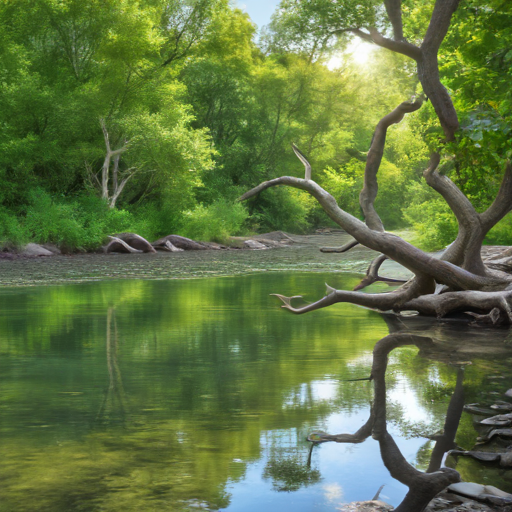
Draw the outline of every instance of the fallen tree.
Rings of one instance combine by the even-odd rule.
[[[452,17],[461,0],[436,0],[424,39],[420,45],[413,44],[404,39],[401,0],[389,0],[384,2],[388,18],[393,28],[393,38],[384,37],[373,25],[363,28],[359,25],[345,26],[343,20],[333,24],[328,35],[349,32],[386,49],[405,55],[415,61],[419,80],[425,93],[422,97],[401,103],[377,124],[366,162],[363,188],[360,194],[360,205],[364,218],[364,222],[342,210],[330,194],[311,179],[312,171],[310,163],[297,147],[292,148],[305,167],[305,179],[284,176],[262,183],[239,198],[242,202],[272,187],[282,185],[306,191],[316,199],[330,218],[355,239],[341,249],[325,249],[330,252],[343,252],[361,244],[380,253],[369,269],[366,277],[354,291],[336,290],[328,287],[326,296],[314,303],[298,307],[291,305],[294,298],[275,294],[284,302],[283,307],[296,314],[301,314],[340,302],[348,302],[382,311],[392,310],[396,312],[414,310],[424,315],[441,317],[468,312],[470,318],[493,323],[512,323],[512,276],[502,270],[510,268],[512,256],[506,253],[492,261],[484,261],[481,254],[483,240],[491,228],[512,210],[512,167],[509,160],[506,164],[500,188],[493,203],[482,214],[477,211],[471,202],[450,178],[440,173],[440,164],[445,160],[452,160],[457,157],[444,151],[446,143],[454,141],[459,127],[458,117],[452,99],[440,80],[438,61],[439,48],[449,29]],[[458,236],[439,259],[415,247],[396,235],[387,232],[374,206],[378,191],[378,173],[385,147],[387,130],[392,125],[398,123],[408,114],[420,109],[427,99],[431,101],[444,133],[444,138],[432,153],[429,164],[423,174],[427,184],[439,193],[453,212],[458,222]],[[413,272],[414,277],[394,291],[378,294],[369,294],[357,291],[379,279],[378,270],[384,258],[390,258]],[[312,13],[326,7],[320,2],[296,9],[309,9]]]

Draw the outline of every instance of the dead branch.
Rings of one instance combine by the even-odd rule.
[[[412,102],[403,102],[390,113],[383,117],[378,123],[374,133],[370,149],[368,153],[365,169],[364,178],[364,185],[359,198],[361,207],[365,218],[366,223],[370,229],[383,232],[384,228],[381,220],[374,207],[374,202],[378,193],[378,189],[377,174],[382,160],[386,140],[387,130],[391,125],[399,123],[407,113],[411,113],[418,110],[423,104],[424,98],[422,97]]]
[[[320,251],[326,253],[343,253],[348,251],[358,245],[360,245],[358,241],[354,239],[351,240],[344,245],[340,247],[322,247],[321,246]]]
[[[369,229],[363,222],[349,214],[340,208],[332,196],[312,180],[304,180],[294,177],[284,176],[260,184],[240,197],[238,201],[243,201],[258,194],[268,188],[279,185],[285,185],[309,192],[319,203],[330,218],[362,244],[371,249],[381,252],[410,270],[417,275],[420,274],[430,276],[439,283],[446,284],[456,289],[502,289],[507,281],[503,278],[478,276],[447,262],[439,260],[418,249],[397,236],[386,232],[379,232]]]
[[[382,277],[378,274],[380,268],[383,263],[389,258],[385,255],[381,254],[374,259],[370,265],[367,270],[366,275],[357,286],[353,288],[353,291],[357,291],[363,289],[368,286],[378,281],[393,284],[405,283],[407,280],[398,279]]]
[[[304,165],[305,167],[305,180],[310,180],[311,178],[311,170],[312,172],[311,166],[309,162],[305,156],[298,148],[295,144],[292,144],[292,148],[295,154]]]
[[[387,38],[381,35],[376,28],[372,28],[368,29],[370,33],[366,33],[357,28],[349,30],[354,34],[366,41],[377,44],[377,45],[390,50],[394,52],[402,54],[411,58],[417,61],[421,59],[422,54],[420,48],[406,41],[398,41]]]
[[[123,173],[124,177],[120,185],[118,184],[119,162],[122,154],[129,148],[126,140],[123,146],[115,150],[111,150],[110,140],[108,130],[104,119],[100,118],[100,124],[104,138],[106,149],[106,153],[101,173],[101,184],[102,198],[108,202],[110,208],[114,208],[117,200],[129,179],[136,173],[136,168],[131,168]],[[112,194],[110,194],[109,187],[109,178],[112,158],[113,159],[112,182]]]
[[[395,41],[404,41],[402,19],[401,0],[384,0],[386,11],[389,19],[393,27],[393,33]]]
[[[115,252],[141,253],[144,251],[139,250],[132,247],[127,243],[121,239],[116,237],[109,236],[111,242],[106,246],[105,251],[106,253]]]
[[[500,220],[508,213],[512,210],[512,165],[510,161],[507,161],[505,167],[503,179],[496,197],[491,206],[484,212],[480,216],[483,229],[486,233]]]
[[[133,248],[141,252],[148,253],[156,253],[155,248],[146,239],[139,235],[134,233],[121,233],[115,235],[115,239],[119,239],[129,245]]]
[[[480,314],[487,314],[496,308],[505,315],[508,320],[512,323],[512,315],[509,304],[512,299],[512,290],[489,292],[470,290],[468,291],[448,292],[438,295],[433,294],[420,296],[409,301],[404,304],[403,308],[417,311],[421,314],[441,318],[453,313],[470,311]]]

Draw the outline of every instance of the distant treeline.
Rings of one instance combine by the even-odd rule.
[[[231,234],[279,229],[300,233],[330,222],[307,194],[282,188],[269,190],[244,206],[234,200],[259,182],[282,175],[302,176],[304,169],[291,150],[292,141],[310,158],[314,179],[331,192],[346,211],[359,216],[358,195],[361,188],[366,156],[376,124],[383,115],[421,90],[407,58],[376,49],[364,66],[346,57],[335,70],[328,66],[332,53],[291,43],[288,37],[290,21],[277,14],[256,44],[255,27],[248,16],[224,0],[6,0],[0,3],[0,243],[18,246],[28,241],[49,242],[73,249],[90,249],[99,246],[108,234],[131,230],[151,240],[173,232],[198,239],[222,241]],[[457,11],[453,29],[442,50],[445,86],[457,93],[457,109],[464,114],[461,133],[452,150],[463,157],[457,168],[444,170],[484,209],[495,193],[501,177],[496,170],[510,156],[511,110],[512,15],[506,3],[490,0],[484,3],[468,1]],[[379,174],[379,195],[376,205],[387,228],[414,227],[423,244],[433,249],[451,241],[456,234],[456,223],[451,213],[421,179],[429,157],[429,145],[441,135],[428,104],[389,131],[387,147]],[[511,222],[506,220],[493,231],[490,242],[512,243]],[[422,13],[432,8],[432,1],[416,2],[408,21],[421,27]],[[339,50],[348,44],[342,35]]]

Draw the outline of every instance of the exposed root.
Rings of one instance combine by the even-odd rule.
[[[366,277],[352,290],[356,291],[360,290],[378,281],[383,282],[390,284],[406,283],[407,280],[388,278],[379,276],[378,272],[382,264],[389,258],[385,255],[381,254],[373,260],[367,270]]]
[[[358,245],[360,245],[358,241],[354,239],[351,240],[344,245],[340,247],[322,247],[321,246],[320,251],[326,253],[343,253],[348,251]]]
[[[458,313],[471,313],[477,320],[483,317],[490,320],[492,324],[503,323],[508,323],[512,324],[512,312],[509,301],[512,300],[512,289],[499,292],[485,292],[477,291],[449,292],[439,295],[434,294],[421,296],[413,299],[404,304],[402,308],[415,310],[424,315],[442,318],[448,315]]]

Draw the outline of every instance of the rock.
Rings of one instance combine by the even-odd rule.
[[[209,247],[205,244],[191,240],[191,239],[177,235],[167,235],[169,236],[163,237],[152,243],[152,247],[165,247],[167,241],[177,248],[185,250],[207,250]]]
[[[52,244],[41,244],[41,246],[56,255],[58,255],[62,254],[62,251],[56,245]]]
[[[512,437],[512,428],[504,428],[500,429],[494,429],[489,432],[485,435],[478,438],[479,443],[480,442],[486,442],[493,438],[494,436],[507,437]]]
[[[139,252],[150,253],[156,253],[156,249],[145,239],[139,235],[132,233],[120,233],[109,238],[114,239],[119,239],[128,244],[131,248],[135,249]],[[112,251],[119,252],[126,252],[120,245],[115,245],[115,248],[106,251],[108,252]]]
[[[512,467],[512,450],[509,449],[509,451],[501,454],[500,463],[501,467]]]
[[[498,401],[496,404],[490,406],[491,408],[492,409],[500,411],[512,411],[512,404],[511,404],[507,402]]]
[[[262,250],[267,249],[269,248],[265,245],[257,241],[253,240],[246,240],[244,243],[244,245],[250,249],[255,250]]]
[[[481,421],[480,424],[484,425],[499,426],[510,426],[512,423],[512,413],[507,414],[499,415],[498,415],[487,418]]]
[[[471,498],[489,501],[494,504],[500,505],[511,504],[512,502],[512,494],[507,493],[493,486],[467,482],[460,482],[451,485],[447,488],[451,491]]]
[[[500,460],[501,456],[499,453],[487,452],[471,451],[451,450],[449,453],[452,455],[468,456],[480,461],[487,462],[496,462]]]
[[[26,245],[21,254],[25,256],[51,256],[55,254],[53,253],[47,249],[46,249],[40,245],[34,243],[30,243]]]
[[[464,405],[464,411],[473,414],[484,416],[492,416],[496,415],[495,410],[485,407],[482,407],[478,404],[474,403],[476,404],[468,404]]]
[[[510,389],[506,392],[505,391],[505,396],[510,397],[512,397],[512,388]]]

